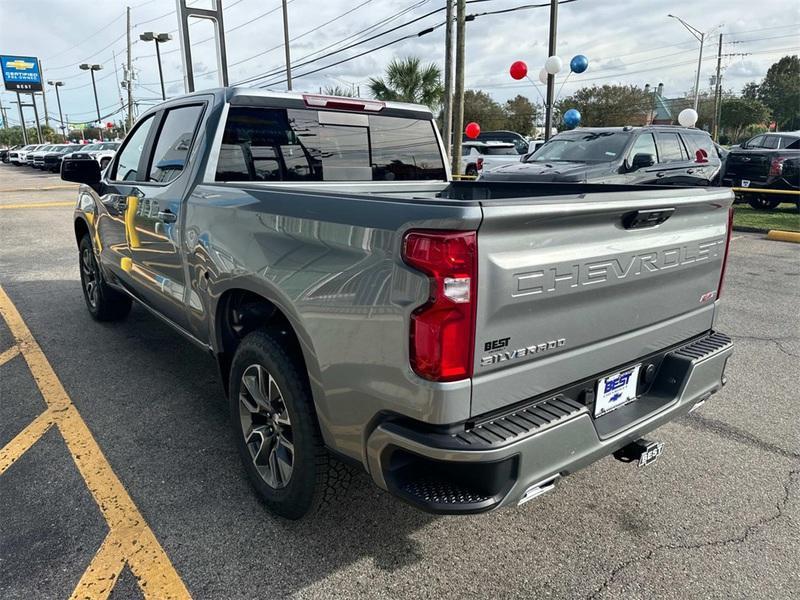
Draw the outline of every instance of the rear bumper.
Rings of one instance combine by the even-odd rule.
[[[581,402],[561,394],[535,400],[484,421],[461,424],[447,430],[387,420],[376,427],[367,440],[368,469],[376,484],[423,510],[441,514],[474,513],[517,504],[551,488],[556,480],[611,454],[660,426],[688,412],[724,386],[724,368],[733,348],[732,340],[723,334],[712,333],[660,355],[657,371],[652,382],[638,400],[596,419],[592,415],[592,400]]]

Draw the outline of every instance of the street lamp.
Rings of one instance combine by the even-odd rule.
[[[93,88],[97,114],[97,118],[100,140],[103,141],[103,131],[96,87],[96,84],[94,72],[103,69],[102,65],[83,63],[78,67],[82,70],[89,70],[91,74]]]
[[[162,96],[162,100],[166,100],[160,53],[159,45],[171,40],[172,36],[168,33],[163,33],[145,32],[139,35],[140,40],[147,42],[153,41],[155,42],[159,76]]]
[[[65,144],[67,140],[67,137],[65,132],[65,128],[60,101],[59,90],[57,89],[65,84],[61,81],[52,81],[48,80],[47,84],[55,87],[56,94],[59,114],[60,127]]]
[[[698,109],[700,72],[702,61],[703,49],[705,33],[690,25],[681,18],[671,14],[667,14],[668,18],[673,18],[677,20],[699,41],[700,45],[697,73],[696,72],[694,107],[696,113]]]

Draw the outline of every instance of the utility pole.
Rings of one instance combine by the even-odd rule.
[[[46,89],[43,84],[42,89],[43,104],[45,116],[45,123],[46,127],[50,128],[49,121],[49,113],[47,107],[46,93]],[[46,80],[45,79],[42,66],[41,61],[39,61],[40,75],[42,81]]]
[[[457,4],[456,17],[456,48],[454,105],[453,144],[453,149],[451,158],[453,174],[460,174],[461,168],[462,138],[462,132],[464,125],[464,94],[465,48],[465,24],[466,0],[456,0]]]
[[[553,113],[555,97],[555,75],[548,74],[547,81],[546,104],[545,133],[545,141],[550,140],[553,120]],[[551,0],[550,13],[548,57],[556,55],[557,34],[558,0]]]
[[[21,127],[22,131],[24,146],[29,144],[24,116],[23,105],[19,92],[16,91],[17,101],[11,103],[16,103],[18,107]]]
[[[444,85],[443,133],[443,139],[446,151],[450,153],[452,139],[453,101],[453,92],[452,88],[453,84],[452,61],[452,44],[453,0],[446,0],[445,48]]]
[[[127,118],[129,131],[133,125],[133,106],[132,77],[131,35],[131,10],[129,6],[126,8],[127,18],[127,28],[126,32],[127,50],[126,86],[127,92],[127,109],[128,113]]]
[[[44,138],[42,132],[38,109],[36,102],[36,97],[35,93],[31,92],[30,94],[31,100],[31,106],[33,107],[37,133],[38,141],[39,145],[44,143]]]
[[[2,115],[4,127],[6,130],[9,128],[8,123],[8,119],[6,109],[3,105],[2,103],[2,99],[0,99],[0,114]]]
[[[719,41],[717,61],[715,84],[714,109],[713,132],[713,139],[716,143],[718,140],[719,124],[718,110],[721,103],[721,83],[720,79],[721,75],[721,62],[722,54],[723,34],[719,33]]]
[[[283,22],[284,34],[285,56],[286,68],[287,90],[292,91],[291,65],[288,26],[288,19],[287,0],[282,0]]]

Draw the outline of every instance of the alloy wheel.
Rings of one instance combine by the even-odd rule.
[[[97,268],[91,248],[84,247],[81,253],[81,271],[83,284],[87,299],[92,307],[96,308],[97,304],[98,284],[98,277]]]
[[[253,364],[246,368],[241,377],[239,397],[239,409],[242,431],[246,446],[256,470],[267,485],[275,489],[285,488],[291,479],[294,463],[294,451],[292,426],[282,392],[272,375],[260,364]]]

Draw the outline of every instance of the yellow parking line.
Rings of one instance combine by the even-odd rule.
[[[37,441],[46,433],[53,424],[53,419],[51,411],[47,410],[30,423],[8,443],[4,447],[0,449],[0,476],[25,453]]]
[[[19,354],[19,350],[17,346],[13,346],[2,353],[0,353],[0,366],[1,366]]]
[[[24,203],[4,204],[0,204],[0,209],[17,209],[40,208],[44,208],[68,206],[75,206],[75,201],[59,201],[57,202],[38,202]]]
[[[82,600],[86,598],[107,598],[113,589],[125,565],[125,556],[123,546],[112,530],[108,534],[81,578],[71,596],[69,600]]]
[[[79,471],[106,521],[113,536],[112,541],[117,551],[100,549],[90,565],[95,573],[113,573],[118,565],[118,556],[123,556],[137,580],[144,597],[164,600],[190,597],[188,590],[142,515],[113,471],[88,427],[79,414],[43,352],[5,291],[0,286],[0,312],[12,334],[49,408],[46,412],[60,431]],[[36,440],[43,424],[39,423],[38,428],[11,449],[17,451],[16,455],[9,453],[9,457],[18,456],[28,448],[18,452],[30,439]],[[90,586],[76,590],[76,594],[89,587],[94,591],[90,594],[82,594],[82,598],[106,598],[110,590],[101,592],[99,588]],[[80,581],[89,585],[94,579],[94,574],[85,574]],[[12,442],[21,437],[20,433]]]

